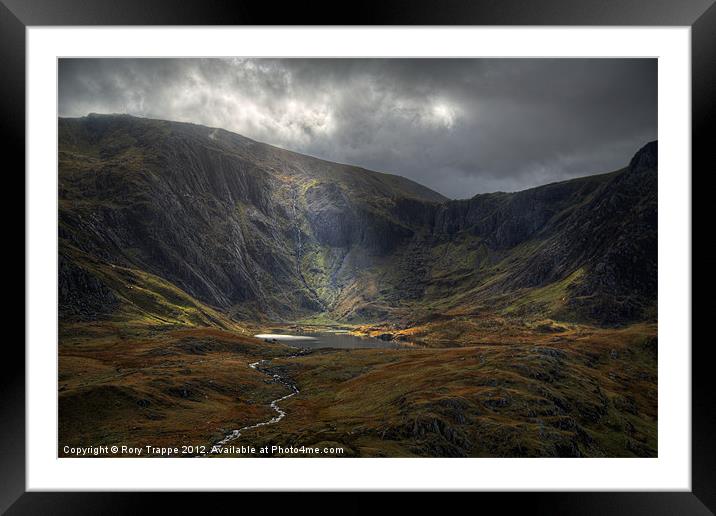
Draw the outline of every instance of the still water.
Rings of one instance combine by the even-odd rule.
[[[401,343],[390,341],[384,341],[380,339],[364,337],[359,337],[345,333],[333,332],[322,332],[320,333],[282,334],[267,333],[255,335],[256,338],[272,341],[275,340],[291,346],[315,349],[320,348],[342,348],[346,349],[369,348],[381,348],[396,349],[406,347],[405,343]]]

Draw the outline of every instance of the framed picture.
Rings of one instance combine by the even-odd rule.
[[[3,116],[9,126],[7,151],[25,171],[25,351],[14,345],[4,380],[1,508],[11,514],[135,511],[137,491],[530,491],[520,496],[494,494],[502,504],[569,513],[709,514],[714,508],[714,429],[707,356],[692,346],[691,270],[692,168],[705,166],[707,124],[712,123],[716,10],[710,0],[656,5],[652,2],[449,2],[437,10],[428,2],[367,4],[346,18],[314,5],[276,9],[197,2],[123,2],[121,10],[109,2],[2,2],[0,13],[4,70]]]

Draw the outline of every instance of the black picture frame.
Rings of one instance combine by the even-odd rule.
[[[277,7],[274,3],[210,0],[123,0],[0,0],[0,49],[3,77],[0,83],[2,114],[4,164],[4,175],[15,179],[12,198],[24,189],[25,146],[25,31],[28,26],[145,25],[463,25],[690,26],[692,30],[692,169],[706,173],[712,143],[708,141],[714,126],[716,90],[716,0],[455,0],[402,2],[398,0],[365,2],[349,7],[336,2],[295,2]],[[716,431],[712,375],[707,342],[692,348],[692,492],[588,493],[482,493],[480,503],[486,500],[499,504],[501,511],[523,507],[533,513],[628,514],[712,514],[716,509]],[[0,377],[0,512],[11,514],[102,514],[146,511],[149,496],[160,498],[165,513],[177,504],[187,511],[187,495],[175,493],[150,494],[122,493],[25,493],[25,355],[16,338],[4,341],[3,373]],[[5,203],[7,230],[21,231],[18,223],[13,225],[18,210]],[[373,503],[369,497],[344,505],[354,510]],[[245,501],[261,503],[258,495],[241,494]],[[273,503],[294,498],[289,495],[271,495]],[[698,284],[698,290],[707,290],[711,281]],[[422,504],[423,496],[413,494],[412,501]],[[319,510],[321,506],[311,503],[313,509]],[[23,268],[26,258],[23,244]]]

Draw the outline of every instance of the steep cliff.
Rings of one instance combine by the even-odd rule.
[[[487,194],[452,202],[425,187],[401,177],[323,161],[263,144],[222,130],[189,124],[120,116],[91,115],[83,118],[59,120],[59,181],[60,311],[67,318],[111,317],[121,306],[138,303],[113,283],[117,270],[138,271],[177,287],[187,295],[235,318],[295,319],[320,314],[336,319],[355,321],[400,321],[405,324],[441,314],[478,312],[489,308],[507,314],[583,319],[610,324],[656,316],[656,143],[646,145],[622,171],[562,182],[520,192]]]
[[[282,317],[322,310],[327,300],[316,289],[330,290],[330,282],[304,277],[304,268],[323,268],[322,263],[343,254],[331,248],[358,246],[370,252],[385,253],[395,245],[395,239],[411,234],[411,230],[382,211],[395,197],[441,201],[442,196],[406,179],[326,162],[268,146],[227,132],[193,125],[117,116],[91,116],[80,119],[61,119],[59,126],[60,247],[63,261],[78,251],[112,264],[144,270],[168,280],[200,300],[217,307],[251,315],[259,312],[269,317]],[[76,281],[71,274],[62,274],[66,304],[77,303],[69,292],[85,290],[86,282]]]

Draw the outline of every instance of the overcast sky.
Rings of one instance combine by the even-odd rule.
[[[460,199],[491,191],[514,191],[578,176],[611,171],[624,166],[637,149],[657,136],[657,60],[651,59],[132,59],[62,59],[59,68],[59,115],[74,117],[92,113],[118,113],[189,122],[227,129],[257,140],[318,157],[409,177],[447,196]]]

